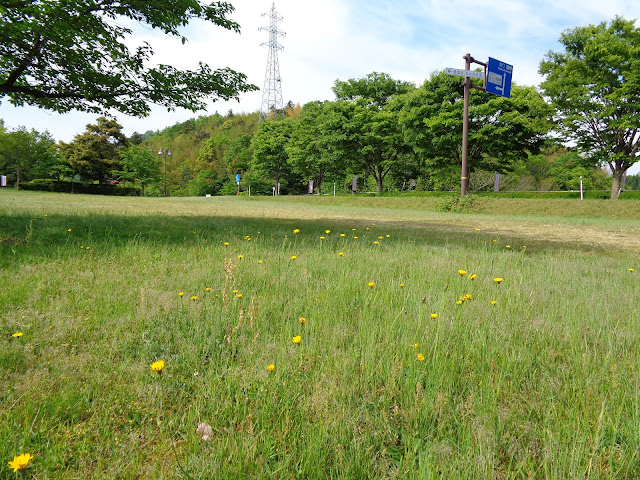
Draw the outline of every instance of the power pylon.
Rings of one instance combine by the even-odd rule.
[[[286,36],[283,31],[278,30],[278,22],[282,21],[282,17],[277,14],[275,7],[275,3],[273,3],[270,13],[265,13],[261,15],[270,17],[270,22],[269,27],[262,27],[258,30],[263,30],[269,32],[269,41],[260,45],[269,47],[269,48],[260,114],[260,120],[268,119],[272,111],[276,115],[284,115],[284,107],[282,93],[278,56],[278,52],[284,48],[278,43],[278,38]]]

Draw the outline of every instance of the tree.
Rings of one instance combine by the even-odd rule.
[[[130,145],[127,149],[120,152],[123,170],[111,172],[116,175],[131,181],[136,181],[140,183],[143,197],[145,194],[145,187],[151,183],[158,182],[162,179],[162,165],[156,154],[147,148],[139,145]]]
[[[253,138],[251,144],[253,148],[253,168],[258,172],[265,174],[275,181],[276,189],[281,180],[291,175],[291,168],[288,162],[289,157],[287,152],[287,148],[293,129],[293,122],[290,118],[286,118],[279,120],[271,120],[263,121]]]
[[[305,105],[295,124],[287,150],[290,162],[294,169],[306,179],[312,179],[319,195],[322,193],[322,182],[328,175],[345,173],[345,162],[336,151],[333,133],[340,130],[342,124],[340,115],[335,111],[335,102],[312,102]]]
[[[468,173],[480,169],[501,173],[510,172],[513,161],[529,153],[537,153],[544,143],[547,135],[553,124],[551,120],[552,110],[534,87],[513,86],[510,99],[471,90],[470,99],[468,149]],[[398,98],[394,105],[400,112],[400,118],[407,142],[411,144],[415,151],[432,169],[439,170],[461,165],[462,124],[463,120],[463,89],[460,79],[441,72],[435,72],[420,88]]]
[[[226,2],[205,3],[200,0],[178,0],[170,2],[142,2],[138,0],[41,0],[3,2],[0,24],[0,98],[7,95],[11,103],[18,106],[28,104],[59,112],[74,110],[101,113],[114,109],[133,116],[147,116],[150,111],[149,102],[165,106],[170,110],[180,107],[195,111],[207,107],[203,98],[224,99],[238,98],[239,93],[256,90],[255,86],[246,83],[246,76],[227,68],[215,70],[201,63],[196,71],[182,71],[168,65],[146,66],[154,52],[146,42],[133,52],[129,51],[127,38],[133,31],[125,25],[132,21],[181,39],[183,44],[188,40],[178,31],[193,19],[201,19],[226,29],[239,32],[239,25],[228,18],[233,11],[232,5]]]
[[[15,180],[15,187],[19,188],[20,182],[27,179],[33,178],[35,173],[44,176],[55,176],[53,172],[49,172],[47,168],[60,164],[59,154],[55,142],[48,132],[40,133],[34,130],[28,131],[22,127],[8,133],[3,126],[0,130],[0,170],[8,169],[12,174]]]
[[[84,134],[76,135],[71,143],[60,142],[61,152],[65,155],[73,169],[81,176],[87,179],[102,181],[108,178],[113,170],[121,170],[119,147],[126,143],[126,138],[121,131],[121,126],[113,119],[108,119],[104,117],[99,117],[95,124],[87,124]]]
[[[611,198],[615,199],[619,194],[624,172],[638,160],[640,144],[640,70],[637,60],[640,56],[640,30],[630,21],[617,16],[612,22],[571,29],[563,32],[559,40],[565,50],[561,52],[550,51],[540,65],[540,73],[546,77],[540,87],[557,110],[560,124],[567,140],[574,141],[580,150],[596,164],[607,164],[613,176]]]
[[[390,171],[401,163],[402,157],[410,153],[410,149],[404,138],[399,121],[399,112],[390,106],[391,99],[416,89],[413,84],[392,79],[388,74],[374,72],[363,78],[335,82],[333,90],[339,102],[339,110],[343,118],[339,128],[342,132],[342,152],[350,161],[356,171],[362,169],[367,171],[375,178],[378,193],[382,193],[384,179]]]

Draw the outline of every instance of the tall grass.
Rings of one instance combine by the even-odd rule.
[[[6,193],[0,196],[0,327],[5,337],[0,353],[0,460],[0,478],[15,478],[6,463],[22,451],[35,455],[27,474],[36,478],[639,478],[638,326],[639,265],[633,238],[620,238],[624,247],[614,251],[597,247],[601,232],[628,227],[625,222],[582,219],[581,230],[597,233],[577,243],[560,223],[555,242],[530,228],[549,224],[549,219],[457,215],[395,208],[383,198],[368,206],[301,199],[293,203],[275,199],[121,199]],[[202,422],[212,427],[210,441],[203,441],[195,428]],[[166,361],[162,375],[148,368],[156,359]],[[492,228],[506,221],[510,228]]]

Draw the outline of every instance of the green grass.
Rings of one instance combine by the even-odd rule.
[[[556,203],[570,200],[486,200],[483,212],[455,214],[438,211],[438,198],[250,198],[134,199],[0,191],[0,343],[0,478],[16,478],[6,463],[25,451],[35,456],[26,476],[41,479],[114,478],[593,478],[631,479],[640,477],[639,323],[638,219],[602,213],[610,204],[594,200],[574,207],[594,211],[593,215],[560,214]],[[201,421],[213,427],[212,441],[202,442],[195,428]],[[167,363],[161,376],[150,370],[150,363],[162,359]],[[475,281],[458,274],[459,268],[478,275]],[[514,201],[523,206],[517,216],[508,210]],[[474,297],[460,305],[455,302],[468,293]],[[303,336],[299,347],[291,341],[294,335]]]

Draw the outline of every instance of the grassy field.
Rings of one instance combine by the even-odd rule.
[[[444,213],[438,198],[283,197],[279,198],[124,198],[0,191],[0,343],[0,478],[17,478],[7,463],[22,452],[34,455],[24,477],[42,479],[183,478],[418,479],[441,478],[547,478],[634,479],[640,477],[640,375],[639,371],[640,205],[635,201],[480,199],[465,213]],[[149,367],[159,359],[166,362],[161,374]]]

